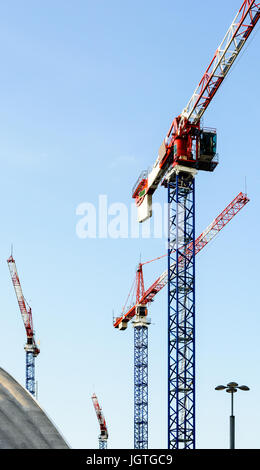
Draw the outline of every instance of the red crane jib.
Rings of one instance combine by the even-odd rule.
[[[194,242],[194,249],[195,255],[201,251],[225,226],[249,201],[247,195],[240,192],[230,203],[213,221],[208,227]],[[161,291],[164,286],[168,283],[168,274],[166,270],[143,294],[140,299],[137,295],[138,304],[145,305],[153,301],[156,294]],[[124,315],[117,317],[113,326],[116,328],[125,329],[127,324],[136,314],[136,303]],[[193,245],[191,242],[186,248],[185,253],[185,257],[191,257],[193,252]],[[141,262],[138,269],[139,274],[138,275],[143,284],[143,278],[140,272]],[[183,262],[183,255],[178,258],[179,263]]]
[[[179,165],[197,170],[213,171],[218,163],[218,156],[216,152],[216,129],[201,129],[200,122],[202,117],[215,95],[260,18],[260,2],[255,0],[244,0],[224,38],[214,54],[212,59],[188,103],[180,115],[173,120],[169,130],[159,149],[157,158],[151,172],[142,172],[132,192],[133,197],[138,208],[144,203],[146,196],[150,198],[161,182],[165,184],[164,178],[170,169]],[[140,210],[139,223],[151,216],[151,210],[144,213]],[[152,205],[150,200],[147,205]]]
[[[33,352],[34,356],[38,355],[40,351],[35,342],[33,326],[32,314],[31,307],[27,307],[25,299],[23,295],[21,284],[19,278],[15,261],[11,254],[7,261],[12,281],[16,295],[19,307],[22,317],[26,332],[27,340],[27,351],[29,347],[32,353]]]

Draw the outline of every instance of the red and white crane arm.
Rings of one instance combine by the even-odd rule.
[[[26,332],[27,338],[32,338],[34,334],[33,331],[33,326],[31,308],[26,306],[26,302],[23,294],[22,289],[19,278],[15,261],[11,254],[7,261],[12,281],[16,295],[18,303],[22,317]]]
[[[187,105],[183,110],[181,114],[180,127],[185,119],[196,124],[201,118],[208,106],[230,69],[260,17],[260,2],[255,0],[245,0],[235,17],[223,40],[217,49],[212,60]]]
[[[34,336],[33,324],[31,307],[26,302],[23,294],[21,285],[15,261],[11,254],[7,261],[12,281],[16,295],[22,318],[25,327],[27,339],[27,343],[25,347],[25,350],[33,353],[35,357],[40,353],[40,350],[36,344]]]
[[[100,438],[103,439],[108,439],[108,432],[106,422],[101,408],[98,401],[96,394],[93,394],[91,398],[92,398],[93,405],[95,410],[98,421],[100,428]]]
[[[194,245],[195,255],[199,253],[210,241],[214,239],[219,232],[223,229],[228,222],[232,220],[235,215],[249,202],[249,198],[244,194],[241,191],[231,202],[212,222],[201,234],[195,241]],[[156,294],[161,291],[164,286],[168,283],[168,270],[165,270],[155,282],[147,289],[139,300],[139,304],[145,305],[153,301]],[[128,323],[135,315],[136,309],[136,305],[133,305],[125,314],[115,319],[114,327],[122,330],[126,329]],[[186,250],[186,257],[192,256],[192,245],[189,245]],[[184,259],[180,255],[178,262],[181,263]],[[171,267],[174,275],[174,263]]]

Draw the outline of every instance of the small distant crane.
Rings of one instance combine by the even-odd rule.
[[[25,328],[26,332],[27,340],[26,344],[24,348],[26,352],[26,389],[35,397],[35,358],[39,355],[40,351],[35,341],[32,317],[32,312],[31,308],[26,301],[23,294],[17,270],[15,260],[11,254],[7,261],[12,281],[20,310]]]
[[[107,449],[108,432],[106,423],[102,409],[99,404],[96,394],[94,393],[91,398],[95,409],[98,421],[100,427],[99,444],[99,449]]]

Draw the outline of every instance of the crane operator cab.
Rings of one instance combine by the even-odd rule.
[[[215,129],[203,129],[201,132],[199,141],[198,170],[210,171],[214,170],[218,163],[218,156],[216,152],[217,142],[217,135]]]
[[[189,125],[188,132],[175,136],[173,147],[173,166],[181,165],[198,170],[210,171],[211,172],[214,170],[218,163],[216,149],[217,139],[216,130],[207,128],[201,129],[195,125]]]

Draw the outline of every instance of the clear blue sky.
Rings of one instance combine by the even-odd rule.
[[[1,236],[0,253],[1,311],[0,348],[1,365],[24,385],[25,373],[25,334],[6,263],[12,242],[24,293],[33,310],[35,328],[41,351],[37,361],[37,379],[39,383],[39,401],[73,448],[98,448],[98,428],[90,397],[94,390],[100,400],[108,423],[110,448],[133,448],[133,329],[117,332],[112,325],[112,310],[119,314],[131,285],[140,253],[143,259],[150,259],[165,252],[165,241],[161,239],[79,239],[76,234],[76,208],[82,201],[97,205],[99,194],[107,195],[109,203],[121,202],[130,207],[132,187],[141,170],[151,166],[172,120],[185,106],[240,6],[241,0],[210,2],[205,0],[180,2],[167,0],[117,1],[64,0],[26,1],[11,0],[0,5],[0,49],[1,65],[0,86]],[[214,391],[215,385],[233,380],[250,386],[250,392],[239,392],[235,398],[235,411],[237,419],[237,447],[258,448],[260,411],[259,340],[260,322],[258,301],[259,231],[259,62],[260,36],[258,31],[222,86],[205,115],[204,124],[218,129],[219,166],[213,174],[199,174],[196,179],[197,193],[196,231],[198,235],[211,221],[244,187],[245,175],[250,203],[197,258],[196,364],[197,406],[197,448],[228,448],[229,395]],[[149,448],[167,448],[167,329],[167,290],[159,294],[149,311],[153,323],[149,331]],[[148,266],[145,271],[146,287],[165,267],[164,261]],[[154,200],[163,203],[167,193],[161,187]]]

